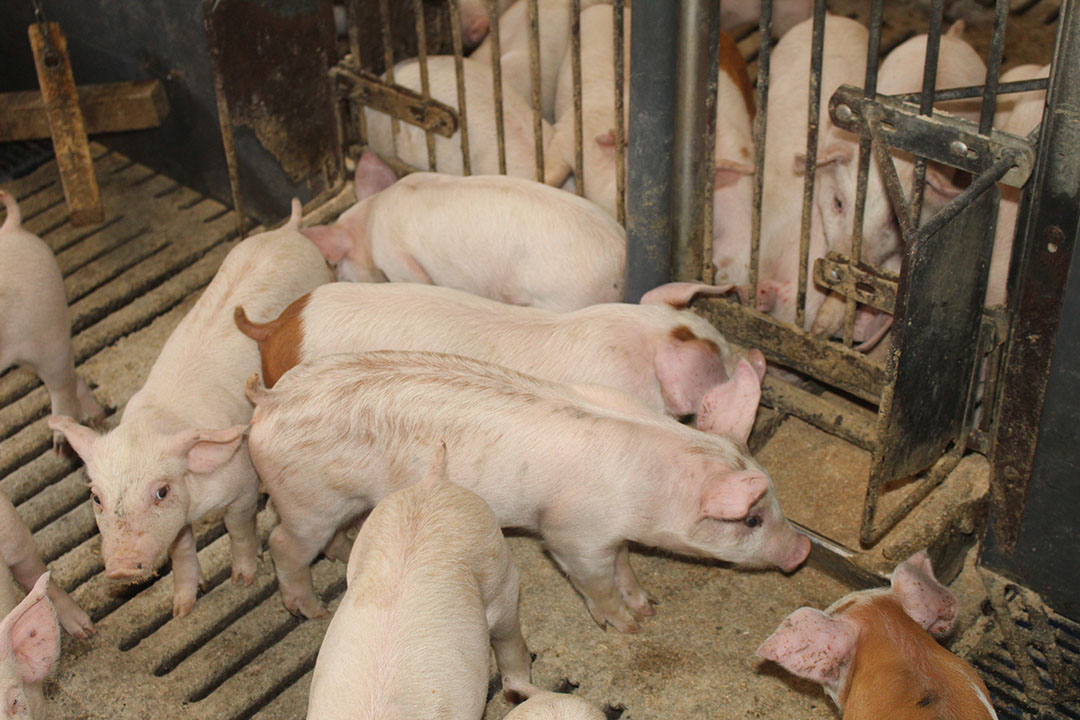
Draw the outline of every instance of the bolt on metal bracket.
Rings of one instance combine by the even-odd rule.
[[[890,147],[917,154],[930,160],[975,174],[985,171],[1008,152],[1014,155],[1014,165],[1000,180],[1003,184],[1022,188],[1033,170],[1035,159],[1035,149],[1029,139],[994,129],[989,136],[979,135],[977,123],[937,110],[929,117],[920,115],[918,106],[904,101],[898,97],[879,95],[873,99],[864,98],[862,89],[843,84],[832,96],[829,103],[830,117],[837,126],[860,136],[870,136],[864,120],[871,105],[881,120],[882,133]]]

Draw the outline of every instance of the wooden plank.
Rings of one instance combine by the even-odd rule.
[[[103,83],[77,87],[78,102],[88,134],[128,131],[159,127],[168,115],[169,103],[160,79],[150,81]],[[17,141],[50,137],[50,129],[44,98],[38,90],[0,93],[0,142]]]
[[[99,223],[104,220],[104,212],[92,162],[87,134],[67,53],[66,39],[56,23],[30,24],[28,32],[58,165],[73,225]]]

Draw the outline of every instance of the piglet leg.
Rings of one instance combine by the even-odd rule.
[[[186,525],[181,531],[170,547],[169,553],[172,563],[172,570],[174,585],[174,596],[173,613],[174,617],[181,617],[191,612],[196,601],[197,592],[203,581],[197,555],[197,548],[191,525]]]
[[[582,595],[596,623],[604,630],[606,624],[622,632],[633,633],[640,632],[641,628],[637,617],[622,598],[615,581],[615,561],[616,551],[612,549],[585,551],[578,547],[570,548],[558,548],[550,546],[552,556],[568,576],[574,586]]]
[[[615,554],[615,582],[621,596],[638,620],[654,614],[653,600],[640,584],[629,562],[629,552],[628,545],[624,543]]]
[[[224,519],[226,528],[231,540],[232,566],[232,580],[234,584],[250,585],[254,579],[257,571],[257,565],[261,550],[256,531],[256,521],[258,493],[256,487],[252,486],[231,504],[227,510]]]
[[[521,631],[518,609],[519,581],[517,570],[511,567],[510,575],[487,605],[486,614],[497,665],[502,676],[504,691],[507,695],[514,694],[529,695],[526,691],[531,685],[531,658]]]
[[[326,616],[328,611],[315,593],[310,565],[321,549],[326,546],[335,531],[332,525],[330,529],[313,527],[307,530],[288,525],[283,517],[281,524],[274,528],[268,540],[284,603],[290,612],[312,619]]]

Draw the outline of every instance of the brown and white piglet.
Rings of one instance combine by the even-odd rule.
[[[449,288],[408,283],[330,283],[298,299],[275,320],[262,324],[250,323],[241,307],[235,312],[239,329],[259,343],[265,385],[271,388],[286,371],[302,362],[328,354],[377,350],[436,351],[476,358],[550,380],[608,385],[627,392],[655,410],[677,417],[696,413],[706,393],[715,386],[736,381],[736,370],[742,357],[707,320],[688,310],[677,310],[662,298],[663,289],[651,291],[646,304],[605,303],[566,313],[507,305]],[[758,350],[746,354],[759,375],[764,372],[764,358]]]
[[[105,415],[84,380],[76,375],[70,338],[71,322],[61,271],[51,250],[45,242],[22,227],[21,213],[15,198],[9,193],[0,189],[0,199],[6,207],[7,216],[0,230],[0,372],[13,365],[29,368],[40,377],[49,394],[52,414],[67,415],[99,425]],[[62,434],[54,433],[54,449],[59,450]]]
[[[36,584],[48,572],[29,529],[5,494],[0,491],[0,559],[20,586],[29,592]],[[76,637],[83,638],[94,632],[93,624],[87,613],[80,608],[69,595],[54,582],[48,582],[47,593],[58,614],[61,623],[67,632]]]
[[[0,720],[14,720],[18,719],[43,720],[46,716],[41,684],[51,671],[59,655],[60,633],[55,613],[46,590],[50,584],[49,573],[41,575],[25,597],[19,603],[12,579],[6,568],[0,568],[0,633]]]
[[[583,198],[525,179],[495,175],[460,177],[439,173],[415,173],[396,181],[394,174],[374,153],[365,152],[356,169],[357,202],[332,225],[308,228],[303,231],[335,267],[339,280],[412,282],[452,287],[503,302],[566,311],[601,302],[622,300],[626,250],[624,229],[593,204]]]
[[[292,217],[285,227],[246,238],[232,249],[203,294],[166,341],[143,387],[129,399],[117,428],[101,435],[68,417],[50,416],[49,426],[62,432],[86,464],[95,519],[100,530],[107,578],[134,583],[150,577],[171,557],[174,583],[174,614],[180,617],[193,609],[201,576],[191,524],[210,513],[224,509],[224,521],[232,542],[233,582],[248,584],[255,578],[259,545],[255,530],[259,483],[242,440],[252,410],[244,395],[244,380],[260,366],[256,344],[237,330],[232,318],[232,308],[241,303],[256,317],[272,319],[300,295],[331,279],[326,264],[316,249],[299,231],[300,203],[294,199]]]
[[[519,577],[511,552],[489,507],[475,494],[445,479],[446,447],[439,442],[425,454],[431,459],[425,478],[382,499],[365,521],[349,556],[346,591],[326,631],[312,677],[307,719],[312,720],[345,720],[359,717],[477,719],[483,715],[487,690],[491,647],[505,687],[530,688],[530,656],[521,632],[518,615]]]
[[[572,385],[546,381],[479,360],[435,353],[386,351],[324,356],[294,367],[269,391],[249,382],[249,396],[256,405],[249,441],[252,459],[281,519],[269,542],[286,607],[310,617],[326,613],[313,590],[309,564],[337,533],[393,491],[414,483],[434,437],[447,436],[448,478],[480,495],[491,507],[500,524],[541,534],[554,558],[584,597],[597,624],[637,632],[641,619],[654,611],[630,567],[627,541],[749,566],[795,569],[809,553],[809,541],[784,519],[767,473],[749,456],[745,443],[756,412],[758,395],[742,397],[735,389],[758,387],[753,369],[743,360],[736,373],[755,378],[748,383],[720,385],[705,396],[700,420],[712,433],[699,432],[652,410],[624,392],[597,385]]]
[[[756,652],[761,657],[778,663],[796,675],[822,684],[826,692],[842,710],[844,720],[875,720],[886,717],[897,720],[933,720],[944,717],[959,720],[984,720],[997,717],[988,697],[986,687],[972,667],[944,648],[930,635],[944,635],[951,629],[958,609],[954,595],[937,581],[927,555],[921,551],[894,569],[890,588],[850,593],[822,612],[805,606],[791,614]]]

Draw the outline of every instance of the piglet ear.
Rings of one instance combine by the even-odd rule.
[[[941,636],[947,634],[955,622],[957,611],[957,601],[953,593],[936,580],[930,560],[925,551],[921,551],[896,567],[892,575],[891,582],[892,591],[900,601],[903,608],[908,615],[925,629],[935,635]]]
[[[829,686],[835,687],[839,681],[845,666],[850,663],[854,655],[858,634],[857,628],[844,620],[833,618],[816,609],[805,607],[794,612],[785,619],[773,634],[769,636],[757,650],[757,656],[777,663],[795,675]]]
[[[769,490],[769,480],[760,470],[746,470],[726,473],[707,481],[701,500],[701,516],[718,520],[733,521],[745,519],[749,514],[752,508]]]
[[[932,164],[927,166],[926,179],[926,188],[924,204],[929,206],[927,210],[933,211],[945,205],[961,193],[962,189],[955,181],[957,171],[946,167]]]
[[[354,179],[356,197],[358,202],[388,187],[397,181],[397,177],[392,169],[373,152],[365,151],[357,163]]]
[[[36,683],[44,679],[52,668],[59,654],[59,627],[54,608],[46,593],[50,575],[47,571],[41,575],[29,593],[0,623],[0,655],[5,649],[15,656],[19,673],[24,683]]]
[[[188,471],[197,474],[206,474],[216,470],[232,458],[242,442],[248,427],[247,425],[237,425],[230,428],[217,430],[199,430],[193,429],[176,434],[169,439],[169,450],[173,455],[185,457]]]
[[[726,160],[719,160],[715,162],[714,171],[714,189],[729,186],[734,184],[744,177],[752,176],[754,171],[753,167],[749,164]]]
[[[682,282],[672,282],[654,288],[643,295],[640,300],[641,305],[668,305],[676,309],[686,308],[697,294],[708,295],[722,295],[734,290],[734,284],[710,285],[702,283]]]
[[[326,260],[332,263],[339,263],[345,256],[352,245],[351,238],[345,229],[337,225],[329,226],[314,226],[301,229],[301,233],[314,243]]]
[[[47,424],[50,429],[63,433],[69,444],[86,464],[90,464],[94,451],[94,447],[100,436],[97,432],[80,424],[70,416],[50,415],[47,419]]]
[[[754,423],[761,395],[761,378],[750,362],[744,359],[740,361],[733,376],[728,382],[715,386],[705,394],[698,410],[696,424],[698,429],[713,434],[733,437],[744,442],[748,439]]]

